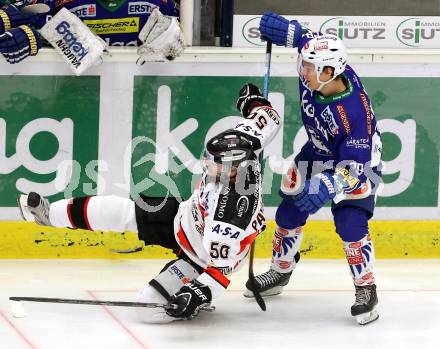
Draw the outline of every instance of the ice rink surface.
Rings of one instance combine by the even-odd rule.
[[[270,348],[303,348],[410,349],[440,348],[440,260],[379,260],[376,264],[376,280],[379,298],[379,320],[367,326],[358,326],[350,315],[350,307],[354,300],[353,286],[344,260],[302,260],[282,295],[266,299],[268,312],[261,312],[255,302],[242,296],[248,270],[243,270],[233,276],[231,284],[223,297],[216,303],[217,309],[214,313],[203,313],[193,321],[181,321],[165,325],[150,325],[139,323],[132,308],[24,302],[27,318],[17,319],[10,314],[8,296],[32,296],[132,301],[138,289],[158,273],[166,260],[0,260],[0,349],[34,348],[39,349],[148,349]],[[270,262],[262,259],[255,264],[256,273],[265,271]]]

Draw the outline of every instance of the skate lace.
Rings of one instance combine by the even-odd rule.
[[[264,287],[268,285],[273,284],[277,282],[281,279],[282,275],[276,271],[270,270],[269,271],[262,274],[256,277],[257,282],[259,283],[261,287]]]
[[[366,288],[360,288],[356,289],[356,295],[355,293],[356,298],[355,303],[357,305],[364,304],[368,304],[368,303],[370,299],[371,292],[368,288],[364,287]]]

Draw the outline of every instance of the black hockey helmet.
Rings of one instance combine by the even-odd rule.
[[[204,157],[219,164],[229,164],[236,167],[244,161],[254,158],[252,143],[246,136],[246,135],[236,130],[231,129],[223,132],[210,139],[206,144]]]

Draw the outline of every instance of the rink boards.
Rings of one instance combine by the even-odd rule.
[[[132,249],[139,245],[135,234],[96,233],[66,230],[58,231],[16,222],[20,219],[15,199],[20,192],[38,191],[53,201],[66,197],[88,195],[116,195],[127,197],[135,192],[156,196],[166,195],[188,197],[200,172],[199,159],[204,141],[241,120],[234,106],[237,92],[245,81],[262,84],[264,52],[250,49],[236,54],[228,50],[220,50],[215,54],[189,49],[186,54],[172,63],[154,63],[139,67],[135,65],[133,54],[117,53],[102,65],[92,69],[84,76],[74,77],[65,64],[51,52],[12,66],[0,61],[0,258],[161,258],[170,256],[163,249],[147,247],[143,252],[124,255],[112,253],[110,249]],[[361,77],[370,96],[383,138],[384,184],[377,201],[377,207],[371,229],[379,258],[440,258],[439,147],[438,117],[440,88],[440,55],[424,53],[417,57],[417,63],[407,54],[351,54],[350,59]],[[267,218],[272,219],[280,199],[277,193],[282,174],[307,137],[299,119],[299,107],[302,102],[298,95],[294,52],[275,50],[269,98],[284,120],[284,125],[279,135],[265,150],[265,160],[263,191]],[[303,248],[303,256],[317,258],[343,258],[341,244],[334,230],[329,209],[325,208],[308,223]],[[257,257],[270,257],[272,226],[257,243]]]
[[[129,232],[123,234],[108,232],[93,232],[89,231],[42,227],[32,223],[0,222],[0,258],[108,258],[112,259],[127,258],[174,258],[173,252],[160,247],[144,246],[137,238],[137,234]],[[378,258],[440,258],[440,221],[372,221],[370,225],[371,235],[373,239]],[[305,258],[344,258],[341,241],[335,232],[333,223],[328,221],[311,221],[306,224],[304,238],[301,249],[301,256]],[[272,249],[272,239],[274,228],[274,221],[269,221],[266,231],[258,237],[256,247],[256,257],[261,258],[270,258]],[[144,247],[142,251],[131,253],[118,253],[111,250],[130,251],[139,247]]]

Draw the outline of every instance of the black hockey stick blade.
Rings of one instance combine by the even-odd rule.
[[[251,245],[250,251],[249,262],[249,271],[248,275],[251,287],[251,290],[257,303],[258,304],[262,311],[266,311],[266,305],[264,300],[260,294],[257,290],[257,287],[253,271],[253,264],[254,254],[255,244],[255,240],[254,240]]]
[[[127,249],[110,249],[110,252],[124,254],[134,253],[138,252],[143,251],[144,247],[142,246],[135,246],[135,247]]]
[[[87,305],[119,306],[126,307],[134,307],[155,308],[174,309],[178,306],[172,305],[156,303],[131,302],[119,301],[107,301],[93,300],[77,299],[55,298],[33,297],[9,297],[10,305],[11,312],[14,317],[21,318],[26,316],[24,309],[20,302],[24,301],[31,302],[58,303],[70,304]]]

